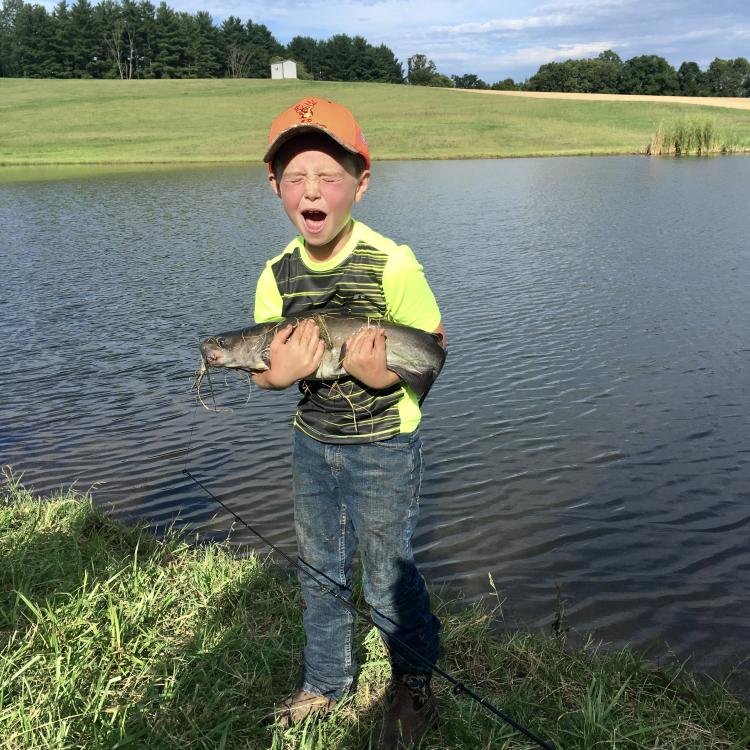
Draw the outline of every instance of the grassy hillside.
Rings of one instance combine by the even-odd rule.
[[[580,101],[485,95],[448,90],[381,84],[247,80],[104,81],[0,79],[0,164],[45,164],[258,161],[262,155],[270,121],[280,110],[306,95],[334,98],[355,110],[368,137],[375,159],[508,157],[512,156],[633,153],[642,152],[660,124],[691,119],[707,120],[743,148],[750,148],[750,111],[656,102]]]

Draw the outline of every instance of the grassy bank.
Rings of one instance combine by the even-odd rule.
[[[750,149],[750,111],[660,102],[559,100],[516,96],[493,96],[448,90],[383,84],[246,80],[99,81],[0,79],[0,164],[41,164],[260,161],[270,121],[282,108],[307,95],[333,98],[351,107],[360,118],[376,159],[468,158],[546,155],[643,153],[660,124],[692,118],[711,120],[718,132],[730,133],[740,149]]]
[[[69,493],[39,501],[15,479],[7,476],[0,491],[0,746],[3,750],[148,748],[152,750],[255,748],[337,750],[369,747],[369,729],[381,709],[389,669],[376,631],[360,630],[358,640],[362,672],[357,694],[324,723],[285,731],[261,727],[258,721],[273,701],[294,688],[302,639],[300,598],[294,579],[254,557],[236,559],[222,545],[193,546],[175,537],[157,541],[145,529],[120,526],[92,507],[90,499]],[[560,749],[633,748],[742,750],[750,741],[750,711],[720,686],[679,671],[655,670],[629,651],[607,654],[589,646],[572,650],[555,634],[517,633],[499,639],[489,634],[489,617],[476,610],[463,611],[437,602],[444,624],[442,666]],[[426,750],[528,749],[533,744],[436,680],[442,719],[422,747]]]

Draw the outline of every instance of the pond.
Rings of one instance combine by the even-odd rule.
[[[451,595],[495,601],[490,575],[503,602],[504,626],[550,627],[561,597],[567,626],[616,646],[634,645],[655,660],[692,657],[692,667],[721,674],[746,657],[750,630],[750,381],[750,160],[743,157],[675,160],[634,157],[376,163],[371,189],[355,215],[384,234],[411,245],[423,264],[441,306],[450,344],[446,367],[425,404],[423,431],[427,467],[415,550],[430,585]],[[78,176],[0,183],[0,328],[5,354],[0,380],[0,457],[40,493],[73,483],[118,518],[146,518],[159,528],[175,519],[207,537],[224,538],[233,520],[181,472],[186,467],[275,544],[294,551],[290,489],[290,422],[296,393],[249,391],[245,382],[213,376],[218,413],[197,406],[190,384],[199,363],[198,338],[250,323],[255,282],[264,260],[278,252],[293,235],[260,165],[172,169],[84,170]],[[232,543],[261,545],[235,523]]]

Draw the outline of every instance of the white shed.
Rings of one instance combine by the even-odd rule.
[[[296,62],[292,60],[286,60],[282,61],[271,63],[271,79],[297,79],[297,69]]]

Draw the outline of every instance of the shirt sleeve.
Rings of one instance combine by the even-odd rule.
[[[256,324],[261,323],[280,320],[283,316],[283,301],[278,289],[270,264],[267,264],[260,276],[257,283],[254,304],[254,319]]]
[[[387,316],[395,322],[431,332],[437,329],[441,321],[441,314],[434,295],[427,281],[422,266],[407,245],[398,246],[398,251],[391,255],[384,269],[382,282],[387,306]]]

